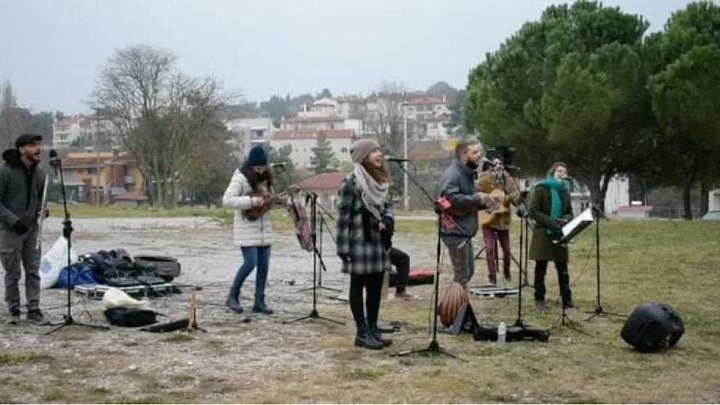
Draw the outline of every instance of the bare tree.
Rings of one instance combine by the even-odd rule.
[[[20,110],[17,105],[16,98],[10,83],[6,80],[0,88],[2,92],[2,96],[0,99],[0,146],[3,150],[14,147],[14,139],[18,136],[25,130],[20,115]]]
[[[143,45],[117,50],[101,72],[94,94],[93,107],[101,117],[112,121],[124,146],[134,155],[145,180],[146,193],[154,204],[165,206],[175,206],[178,189],[178,181],[191,167],[191,151],[201,146],[204,136],[216,122],[223,101],[220,96],[221,86],[214,78],[197,79],[188,77],[177,71],[174,66],[176,57],[168,51]]]
[[[382,82],[374,95],[376,98],[375,108],[371,109],[367,112],[367,119],[366,124],[370,132],[375,133],[379,141],[385,149],[394,154],[398,154],[403,148],[403,104],[405,101],[406,88],[402,83],[396,82]]]

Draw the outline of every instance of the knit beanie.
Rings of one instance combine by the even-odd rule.
[[[247,159],[245,165],[249,167],[256,166],[263,166],[267,165],[268,160],[267,155],[264,149],[260,146],[254,146],[250,151]]]
[[[378,149],[380,149],[380,145],[374,140],[370,139],[358,139],[351,147],[350,151],[352,158],[352,162],[360,164],[365,160],[369,154]]]

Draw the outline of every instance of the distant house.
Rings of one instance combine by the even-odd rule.
[[[290,157],[298,168],[309,168],[311,165],[310,160],[314,155],[312,149],[317,146],[318,139],[326,139],[329,143],[337,159],[342,163],[347,162],[351,162],[351,157],[349,151],[355,137],[354,131],[346,129],[337,129],[333,130],[278,130],[273,133],[270,142],[270,146],[276,150],[286,145],[291,145],[292,151]]]
[[[708,193],[708,211],[716,211],[720,210],[720,188],[712,190]]]
[[[335,205],[337,198],[337,194],[343,180],[347,173],[336,172],[332,173],[322,173],[294,184],[290,186],[291,189],[298,190],[299,197],[304,198],[311,193],[317,194],[319,203],[328,209],[334,210]]]
[[[226,128],[234,134],[232,141],[238,158],[242,158],[244,154],[246,155],[250,148],[257,145],[263,146],[267,146],[275,129],[272,120],[268,118],[249,118],[245,119],[234,119],[226,121]]]
[[[116,149],[111,152],[96,152],[92,151],[68,153],[63,162],[62,168],[65,185],[72,194],[67,197],[78,201],[95,202],[110,202],[113,197],[127,192],[142,193],[143,189],[143,179],[136,161],[129,154]]]

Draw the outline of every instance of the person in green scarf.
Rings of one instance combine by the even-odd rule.
[[[545,283],[548,261],[554,261],[557,272],[563,308],[575,308],[569,283],[568,262],[568,251],[567,246],[555,242],[562,237],[562,227],[573,218],[571,199],[566,179],[567,175],[567,168],[564,162],[555,162],[548,172],[548,177],[535,185],[528,215],[535,223],[529,254],[529,259],[535,261],[534,295],[537,310],[545,310],[547,306],[545,299],[546,290]]]

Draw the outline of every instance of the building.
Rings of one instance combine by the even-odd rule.
[[[244,153],[252,147],[256,145],[265,146],[269,145],[270,139],[272,134],[275,129],[272,120],[268,118],[247,118],[243,119],[234,119],[226,121],[226,128],[234,134],[232,143],[238,158],[242,158]]]
[[[77,147],[94,146],[111,146],[116,144],[116,140],[113,139],[114,127],[110,121],[82,115],[77,115],[61,118],[55,118],[53,125],[53,147],[57,149],[66,149],[73,146]]]
[[[62,166],[68,200],[91,202],[98,202],[107,203],[112,202],[113,197],[129,192],[137,194],[143,194],[143,179],[136,161],[128,154],[115,149],[111,152],[98,152],[92,151],[67,153]]]
[[[337,172],[331,173],[322,173],[306,179],[298,183],[291,185],[290,188],[298,191],[299,198],[303,200],[310,193],[315,193],[318,197],[318,203],[328,210],[334,211],[335,206],[338,196],[338,191],[347,173]]]
[[[346,162],[351,164],[351,157],[349,151],[355,137],[354,131],[346,129],[336,129],[332,130],[277,130],[272,134],[269,146],[276,150],[288,145],[292,148],[290,158],[297,168],[308,168],[312,166],[310,160],[314,155],[312,149],[316,147],[319,140],[324,139],[328,141],[336,157],[339,161],[341,165]]]
[[[720,211],[720,188],[712,190],[708,193],[708,211]]]

